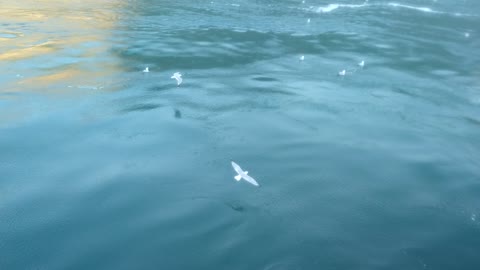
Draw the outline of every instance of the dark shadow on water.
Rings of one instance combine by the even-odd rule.
[[[191,200],[204,200],[211,201],[223,204],[229,208],[237,212],[244,212],[247,210],[245,205],[241,203],[238,201],[228,201],[224,199],[220,198],[211,197],[205,196],[200,196],[196,197],[192,197]]]
[[[260,77],[257,77],[251,78],[256,81],[267,82],[275,82],[279,81],[278,79],[270,77],[258,76]]]
[[[224,202],[224,204],[233,210],[237,212],[244,212],[246,210],[244,206],[237,202]]]
[[[182,114],[180,110],[176,109],[174,109],[174,117],[178,119],[181,119],[182,118]]]
[[[362,46],[355,41],[354,36],[331,32],[302,36],[293,36],[289,33],[262,32],[249,30],[241,32],[229,29],[214,28],[178,30],[174,29],[155,35],[143,36],[144,32],[137,32],[135,28],[129,29],[127,26],[126,31],[131,33],[133,41],[111,48],[111,53],[125,62],[127,67],[133,70],[137,70],[139,65],[149,63],[171,69],[196,69],[229,68],[277,58],[292,54],[297,55],[299,51],[308,54],[324,54],[339,47],[346,51],[356,51],[360,49],[367,49],[366,45]],[[258,81],[275,81],[275,79],[259,76]]]
[[[397,93],[401,94],[414,98],[423,98],[423,97],[411,91],[409,91],[405,89],[399,87],[396,87],[392,88],[393,91]]]
[[[155,86],[148,88],[148,91],[153,91],[157,92],[164,91],[172,89],[177,88],[176,86],[168,84],[164,85],[158,86]]]
[[[464,116],[463,119],[467,122],[471,124],[473,124],[479,126],[480,126],[480,119],[476,119],[468,116]]]
[[[280,89],[279,87],[250,87],[246,88],[245,92],[252,92],[264,94],[275,94],[291,96],[298,96],[298,94],[290,91]]]
[[[120,111],[124,112],[129,113],[127,112],[145,111],[152,110],[160,107],[163,106],[159,104],[147,103],[143,103],[139,104],[136,104],[130,105]]]

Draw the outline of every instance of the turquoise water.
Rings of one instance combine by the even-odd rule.
[[[475,0],[319,1],[184,1],[51,1],[0,1],[0,269],[373,269],[480,269],[480,2]],[[260,188],[235,180],[230,161],[238,163],[261,184]],[[182,72],[184,81],[179,87],[171,77],[174,72]],[[346,69],[346,76],[336,75]],[[356,64],[364,60],[363,69]]]

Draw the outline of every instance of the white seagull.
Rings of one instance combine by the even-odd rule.
[[[305,56],[303,55],[301,56],[300,57],[300,61],[304,61],[305,60]]]
[[[177,86],[181,84],[183,80],[182,78],[182,74],[178,72],[175,72],[171,77],[171,78],[176,80],[177,82]]]
[[[365,65],[365,61],[363,60],[357,64],[359,65],[357,66],[360,66],[362,69]]]
[[[243,171],[239,165],[232,161],[231,163],[234,170],[239,174],[235,176],[235,180],[239,181],[243,178],[246,181],[256,186],[259,186],[255,179],[254,179],[248,175],[248,171]]]
[[[149,71],[149,67],[146,67],[143,71],[144,73],[148,73]]]
[[[346,70],[343,70],[339,72],[338,75],[341,76],[345,76],[346,74]]]

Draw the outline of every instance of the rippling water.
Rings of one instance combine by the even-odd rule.
[[[424,269],[480,269],[480,2],[475,0],[322,1],[308,0],[169,1],[65,1],[2,0],[0,8],[0,269]],[[260,188],[234,180],[230,160],[235,160],[262,184]],[[169,76],[180,71],[185,79],[179,87]],[[346,76],[336,76],[340,70],[346,70]],[[366,67],[356,66],[363,59]]]

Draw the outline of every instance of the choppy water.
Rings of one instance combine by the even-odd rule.
[[[266,1],[249,0],[227,1],[76,1],[2,1],[0,10],[0,269],[386,269],[480,269],[480,2],[475,0],[321,1]],[[234,180],[230,160],[235,160],[262,184],[260,188]],[[170,77],[175,72],[181,72],[185,81],[178,87]],[[343,78],[336,75],[344,68],[348,72]],[[362,70],[356,64],[364,59],[366,65]]]

